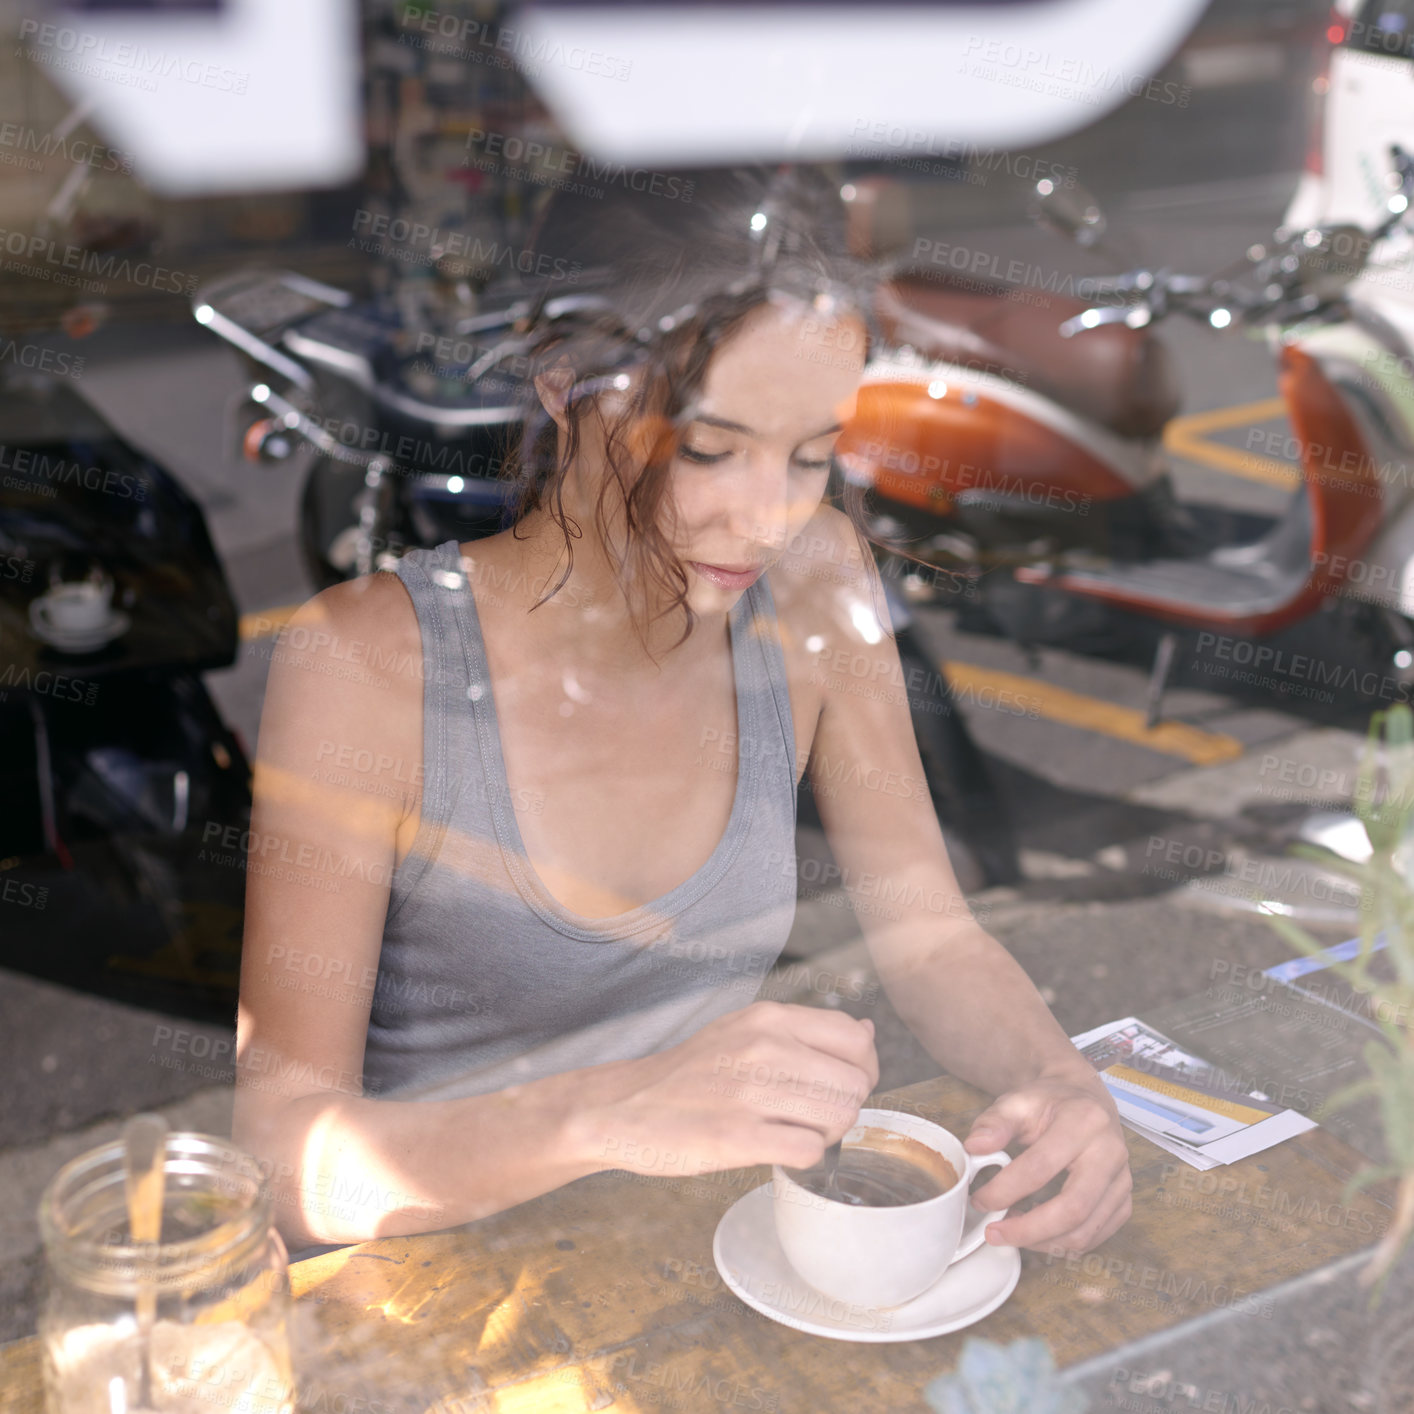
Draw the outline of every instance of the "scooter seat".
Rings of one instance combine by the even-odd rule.
[[[883,336],[894,344],[909,344],[928,357],[1010,378],[1127,438],[1155,436],[1180,408],[1181,392],[1167,348],[1149,329],[1134,330],[1123,324],[1101,326],[1068,339],[1060,336],[1059,325],[1090,307],[1085,301],[952,274],[915,271],[902,273],[881,288],[876,305]]]

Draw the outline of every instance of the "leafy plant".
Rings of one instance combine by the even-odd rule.
[[[965,1343],[956,1372],[939,1376],[925,1387],[924,1395],[937,1414],[1084,1414],[1090,1403],[1081,1392],[1063,1385],[1046,1342],[1038,1338],[1021,1339],[1007,1346],[971,1336]]]
[[[1371,1041],[1364,1050],[1370,1076],[1331,1095],[1314,1117],[1318,1118],[1369,1094],[1377,1097],[1389,1162],[1360,1170],[1346,1187],[1346,1197],[1382,1178],[1398,1178],[1395,1218],[1360,1277],[1362,1285],[1374,1285],[1377,1302],[1394,1264],[1414,1233],[1414,711],[1400,703],[1373,716],[1352,804],[1366,830],[1373,852],[1365,863],[1354,863],[1319,846],[1299,845],[1292,850],[1354,880],[1361,887],[1360,952],[1348,961],[1329,961],[1320,943],[1291,919],[1269,915],[1270,924],[1300,952],[1319,959],[1371,1000],[1371,1012],[1385,1039]],[[1377,981],[1371,969],[1376,943],[1382,935],[1396,980]]]

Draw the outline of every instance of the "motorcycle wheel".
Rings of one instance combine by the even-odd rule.
[[[357,526],[358,515],[353,502],[363,486],[363,472],[358,468],[322,456],[310,466],[301,496],[299,539],[302,560],[315,590],[320,590],[354,577],[354,561],[348,549]]]
[[[1023,879],[1011,812],[984,757],[970,733],[942,667],[925,652],[912,627],[898,628],[895,637],[905,684],[916,679],[923,686],[908,691],[910,710],[925,776],[940,823],[951,846],[959,845],[975,859],[984,886],[1010,885]]]

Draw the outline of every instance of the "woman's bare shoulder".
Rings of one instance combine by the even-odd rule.
[[[348,739],[401,738],[420,729],[424,669],[420,625],[411,598],[395,574],[381,573],[328,587],[304,602],[282,629],[273,652],[261,736],[276,717],[284,719],[287,727],[300,717],[303,730],[336,730]]]
[[[376,643],[381,649],[408,648],[420,642],[419,624],[411,598],[398,576],[390,572],[379,573],[336,584],[317,593],[303,604],[289,622],[292,628],[302,627],[320,636],[320,648],[333,644],[332,635],[339,635],[339,647],[353,652],[354,643],[364,644],[366,652]]]
[[[842,510],[822,504],[808,523],[792,537],[785,552],[770,570],[770,585],[781,621],[797,642],[823,645],[874,637],[868,615],[861,615],[861,606],[870,606],[873,615],[886,614],[878,573],[852,522]]]

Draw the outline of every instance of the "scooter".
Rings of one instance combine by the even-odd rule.
[[[919,291],[911,278],[883,306],[892,344],[868,367],[857,413],[840,444],[856,493],[865,496],[880,542],[923,563],[965,566],[985,582],[1002,568],[1003,584],[1039,586],[1192,630],[1259,638],[1301,621],[1334,596],[1350,594],[1402,673],[1414,665],[1414,505],[1406,469],[1414,460],[1414,362],[1399,330],[1348,291],[1376,247],[1403,222],[1414,194],[1414,159],[1393,147],[1394,191],[1383,219],[1369,230],[1347,225],[1303,231],[1250,250],[1234,268],[1209,278],[1142,269],[1110,282],[1114,302],[1087,307],[1063,298],[1007,310],[994,294]],[[1176,382],[1152,327],[1170,313],[1183,313],[1216,329],[1263,328],[1281,365],[1280,386],[1300,454],[1303,479],[1282,515],[1259,537],[1241,544],[1205,542],[1199,523],[1175,502],[1161,450],[1161,429],[1178,407]],[[1045,215],[1087,245],[1103,234],[1104,218],[1091,197],[1042,182],[1038,191]],[[1177,641],[1171,630],[1161,637],[1149,685],[1148,720],[1157,720]]]
[[[239,838],[249,824],[250,772],[244,747],[213,704],[200,674],[232,664],[239,648],[236,607],[198,505],[163,468],[119,436],[77,391],[60,358],[49,372],[7,363],[0,370],[0,799],[0,923],[5,965],[188,1013],[228,1017],[239,959],[243,873],[202,857],[213,836]]]
[[[248,267],[201,286],[193,296],[193,317],[244,355],[255,379],[247,395],[256,412],[242,433],[246,458],[259,462],[289,461],[304,447],[314,450],[302,495],[300,540],[307,570],[318,588],[392,565],[407,548],[481,537],[506,527],[514,488],[501,474],[520,420],[522,346],[517,327],[532,306],[522,287],[485,289],[471,312],[440,320],[435,310],[410,320],[395,299],[356,300],[350,293],[289,271]],[[583,298],[569,294],[545,305],[551,316],[576,308]]]

